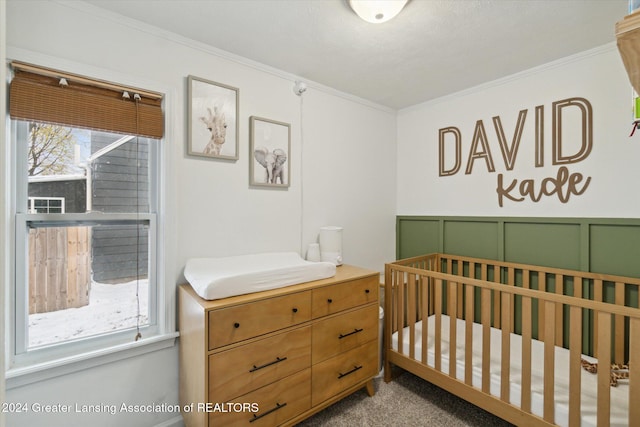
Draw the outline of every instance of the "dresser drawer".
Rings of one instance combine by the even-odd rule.
[[[209,350],[291,326],[311,319],[310,292],[301,292],[292,294],[221,309],[209,311],[208,318],[208,346]]]
[[[379,280],[378,276],[370,276],[361,279],[353,280],[312,290],[312,317],[316,318],[368,303],[373,301],[378,302],[378,294]]]
[[[311,370],[307,369],[240,397],[226,405],[232,409],[236,407],[240,408],[248,406],[243,404],[257,404],[258,412],[254,413],[247,411],[212,412],[209,416],[209,427],[230,426],[251,426],[259,427],[276,426],[293,417],[311,408]]]
[[[299,329],[281,334],[215,354],[209,356],[209,390],[210,396],[215,396],[216,401],[224,402],[276,381],[294,373],[310,367],[311,351],[311,326],[306,326]]]
[[[378,366],[378,352],[377,339],[359,347],[315,365],[312,368],[312,405],[316,405],[344,390],[376,375]]]
[[[361,345],[376,338],[379,333],[378,326],[379,310],[377,305],[370,305],[363,308],[317,322],[312,325],[312,363],[315,364],[333,356]]]

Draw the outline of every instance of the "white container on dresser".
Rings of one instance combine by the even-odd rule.
[[[216,300],[205,300],[199,297],[188,284],[179,286],[180,367],[180,402],[186,427],[223,426],[253,426],[257,427],[295,424],[363,387],[371,397],[374,393],[373,378],[378,372],[378,330],[379,304],[378,299],[379,273],[348,265],[338,267],[334,277],[282,288]]]

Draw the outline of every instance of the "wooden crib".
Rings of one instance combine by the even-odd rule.
[[[402,368],[516,425],[557,425],[580,426],[640,425],[640,310],[637,305],[640,279],[442,254],[431,254],[390,263],[385,266],[385,381],[390,382],[392,365]],[[629,364],[628,377],[613,387],[610,365],[615,362]],[[597,374],[587,372],[580,364],[583,359],[598,364]]]

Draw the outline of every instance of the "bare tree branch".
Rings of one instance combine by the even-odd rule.
[[[29,163],[28,172],[29,176],[61,174],[69,173],[73,164],[73,156],[75,139],[70,128],[55,125],[39,123],[30,123],[28,156]]]

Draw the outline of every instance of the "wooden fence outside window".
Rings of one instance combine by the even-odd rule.
[[[30,229],[28,246],[29,250],[29,314],[49,312],[88,305],[91,279],[91,227],[51,227]]]

